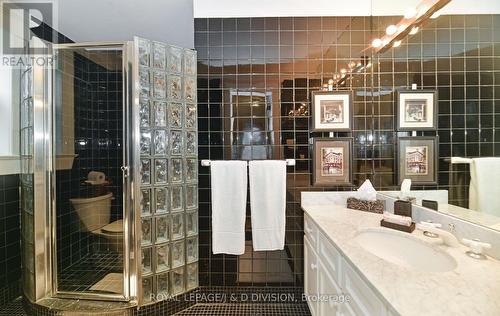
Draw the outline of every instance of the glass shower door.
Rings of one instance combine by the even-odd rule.
[[[125,193],[127,184],[122,166],[126,165],[125,149],[127,140],[125,132],[126,109],[124,99],[124,45],[104,46],[79,46],[75,44],[57,46],[55,53],[56,66],[53,72],[53,118],[52,169],[53,211],[55,244],[53,266],[56,295],[82,298],[126,300],[129,292],[126,266],[128,252],[124,251],[126,237],[125,230],[127,197]]]

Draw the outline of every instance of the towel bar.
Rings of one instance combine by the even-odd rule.
[[[451,163],[454,164],[468,164],[472,163],[473,160],[468,158],[456,157],[451,157]]]
[[[295,159],[286,159],[285,162],[286,160],[286,165],[289,166],[295,166],[296,162]],[[201,166],[210,166],[211,164],[211,160],[201,160]]]

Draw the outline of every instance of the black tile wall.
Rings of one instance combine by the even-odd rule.
[[[80,221],[69,199],[76,198],[90,197],[103,194],[103,192],[98,192],[98,188],[83,183],[90,171],[104,172],[111,185],[106,185],[104,189],[113,193],[111,221],[121,218],[123,206],[122,174],[121,170],[123,155],[123,133],[122,74],[121,70],[108,69],[94,61],[78,53],[74,53],[74,77],[72,78],[74,98],[74,114],[75,120],[74,139],[76,156],[71,170],[57,170],[56,175],[57,237],[58,262],[60,271],[78,261],[90,252],[91,234],[79,230]],[[108,51],[110,52],[99,52],[100,58],[114,60],[121,64],[121,52]]]
[[[308,17],[195,19],[195,46],[198,52],[198,73],[199,159],[245,159],[244,153],[249,152],[252,159],[278,159],[295,158],[298,164],[287,171],[286,254],[252,253],[243,257],[211,254],[210,170],[201,166],[199,175],[200,217],[200,285],[233,286],[251,280],[244,285],[276,284],[281,285],[301,285],[303,278],[303,213],[300,208],[300,192],[310,190],[350,190],[354,187],[312,187],[309,138],[330,135],[310,132],[310,115],[290,115],[302,106],[310,107],[310,94],[351,63],[370,58],[372,66],[359,73],[348,75],[344,85],[337,89],[354,91],[353,132],[335,132],[334,137],[354,137],[353,166],[354,186],[358,186],[368,177],[379,190],[396,188],[396,161],[397,137],[409,134],[395,132],[394,106],[396,89],[409,89],[414,82],[421,88],[437,89],[439,93],[439,124],[436,132],[418,132],[418,135],[440,135],[439,185],[425,188],[450,189],[450,202],[467,205],[468,173],[465,167],[450,166],[447,159],[453,155],[471,157],[500,154],[498,127],[500,123],[496,102],[500,97],[500,15],[462,16],[443,16],[431,21],[415,35],[404,41],[401,46],[383,54],[373,56],[371,49],[366,50],[374,37],[381,36],[388,25],[398,21],[399,17]],[[247,240],[251,241],[250,212],[247,208]],[[276,274],[283,277],[277,282]]]
[[[0,176],[0,305],[3,305],[19,295],[19,283],[21,276],[20,236],[20,221],[19,198],[19,174],[5,175]]]

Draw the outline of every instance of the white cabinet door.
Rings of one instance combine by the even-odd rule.
[[[343,259],[342,263],[343,281],[342,288],[346,294],[350,296],[350,302],[343,304],[342,308],[346,307],[345,315],[349,315],[353,310],[356,316],[386,316],[386,309],[383,303],[369,286],[350,265],[347,261]]]
[[[327,265],[324,264],[322,259],[317,260],[319,264],[318,273],[318,291],[320,295],[320,299],[317,304],[318,308],[318,316],[335,316],[339,311],[339,305],[338,299],[342,292],[340,287],[335,281],[331,274],[331,271],[327,270]]]
[[[314,299],[308,299],[308,304],[312,315],[314,316],[318,315],[317,310],[317,302],[316,298],[318,294],[318,259],[315,251],[312,247],[307,237],[304,237],[304,263],[305,267],[304,272],[304,291],[307,296],[312,296]]]

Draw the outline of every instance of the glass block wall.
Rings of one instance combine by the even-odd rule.
[[[138,49],[139,77],[139,106],[140,145],[141,239],[141,248],[142,256],[140,276],[142,280],[140,284],[143,304],[177,295],[198,286],[198,196],[197,155],[196,52],[194,51],[144,39],[136,38],[135,44]]]
[[[21,166],[20,175],[21,199],[21,220],[22,226],[21,239],[23,274],[22,276],[24,293],[29,299],[34,300],[35,296],[35,274],[34,251],[34,207],[34,199],[33,150],[34,146],[33,141],[34,130],[33,111],[33,66],[27,66],[21,70],[21,81],[20,102],[21,106],[20,113],[20,162]]]

